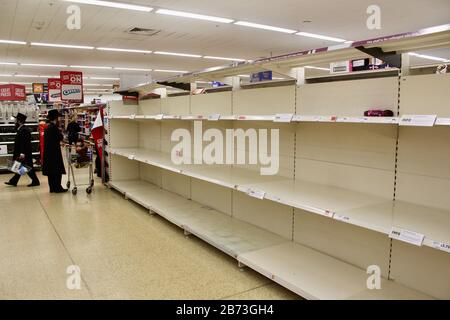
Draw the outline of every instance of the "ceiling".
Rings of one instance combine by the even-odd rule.
[[[66,28],[67,8],[71,3],[58,0],[0,0],[0,39],[26,41],[27,45],[0,44],[0,62],[126,67],[130,68],[162,69],[191,71],[228,63],[223,61],[151,54],[112,52],[29,46],[30,42],[36,42],[174,52],[245,59],[252,60],[268,56],[332,45],[337,43],[317,39],[229,24],[206,21],[142,12],[80,4],[82,25],[80,30],[70,30]],[[450,23],[450,0],[377,0],[377,5],[381,6],[382,29],[370,31],[366,26],[367,8],[374,0],[284,0],[272,1],[250,0],[230,0],[224,1],[208,0],[121,0],[128,3],[195,13],[247,21],[351,40],[358,40],[418,30],[426,27]],[[60,68],[50,68],[0,65],[0,74],[45,75],[58,75]],[[170,73],[82,69],[87,76],[111,77],[115,78],[124,73],[144,75],[149,74],[155,79],[169,77]],[[133,35],[125,32],[134,27],[160,30],[155,36]],[[0,77],[0,82],[36,82],[36,78]],[[436,53],[450,60],[449,51],[441,50]],[[90,80],[91,83],[113,83],[107,80]],[[430,63],[426,60],[417,62]]]

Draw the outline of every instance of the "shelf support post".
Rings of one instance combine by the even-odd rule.
[[[225,77],[222,82],[228,85],[232,86],[234,92],[235,91],[240,90],[241,86],[240,85],[240,77],[236,76],[232,76],[230,77]]]
[[[401,54],[401,74],[402,76],[406,76],[410,74],[410,56],[408,53],[405,53]]]

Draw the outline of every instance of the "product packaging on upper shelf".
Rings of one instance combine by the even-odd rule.
[[[393,117],[394,115],[393,111],[389,110],[372,109],[364,112],[364,116],[369,117]]]

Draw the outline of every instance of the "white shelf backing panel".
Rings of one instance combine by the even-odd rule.
[[[386,280],[381,281],[382,290],[367,290],[367,276],[366,271],[299,244],[291,242],[239,255],[237,260],[294,292],[307,299],[332,300],[357,299],[430,299],[430,297],[410,289]]]
[[[186,115],[190,114],[190,96],[188,95],[184,95],[186,96],[169,97],[161,99],[161,113],[171,115],[171,114],[176,115]]]
[[[137,114],[137,106],[135,105],[124,105],[122,100],[116,100],[115,101],[111,101],[108,103],[109,109],[110,111],[109,116],[128,116],[133,114]]]
[[[139,101],[138,110],[138,114],[141,115],[155,115],[162,114],[161,103],[162,99],[150,99],[146,100],[141,100]]]
[[[327,116],[331,115],[345,117],[363,117],[366,110],[373,109],[392,110],[396,116],[398,108],[398,77],[390,77],[388,78],[382,78],[329,82],[303,85],[298,88],[297,93],[297,114],[302,115],[318,115]]]
[[[375,265],[379,266],[383,277],[387,278],[389,273],[390,245],[390,239],[385,235],[380,233],[333,220],[326,217],[320,216],[301,210],[295,209],[294,241],[300,244],[324,253],[365,270],[371,265]]]
[[[189,146],[192,146],[194,142],[194,136],[191,130],[191,122],[187,121],[177,120],[172,121],[164,121],[160,122],[161,126],[161,149],[162,151],[170,154],[172,151],[180,142],[172,141],[172,135],[176,133],[176,130],[181,129],[187,131],[192,139],[191,143],[187,142]]]
[[[139,143],[139,127],[137,122],[129,121],[118,121],[114,120],[110,122],[109,138],[108,143],[111,148],[122,147],[138,147]]]
[[[391,278],[397,282],[414,289],[418,290],[438,299],[446,300],[450,299],[450,254],[432,249],[427,247],[418,247],[397,241],[393,241],[391,269]]]
[[[252,251],[286,242],[286,240],[281,237],[239,220],[232,218],[225,214],[219,212],[195,202],[158,188],[150,183],[139,181],[124,182],[116,181],[111,183],[112,187],[116,188],[126,193],[127,197],[137,202],[154,211],[173,223],[181,227],[234,257],[239,254]]]
[[[401,115],[425,115],[432,114],[442,118],[446,118],[450,117],[450,110],[448,102],[445,98],[445,94],[450,86],[450,74],[433,74],[431,75],[405,76],[401,78],[401,88],[400,111]]]
[[[393,195],[396,143],[397,131],[395,127],[387,126],[375,126],[343,124],[323,124],[319,125],[308,123],[297,126],[297,133],[296,178],[302,180],[349,189],[391,199]]]
[[[119,180],[134,180],[138,179],[140,174],[139,170],[139,166],[137,162],[129,161],[125,158],[112,154],[110,156],[110,168],[114,170],[112,170],[112,174],[110,178],[112,181]]]
[[[232,190],[215,184],[210,183],[197,179],[191,179],[191,199],[196,202],[201,203],[214,209],[230,216],[232,215]]]
[[[255,143],[250,144],[247,137],[245,144],[239,144],[236,138],[234,145],[235,147],[235,158],[238,152],[243,152],[249,160],[252,145],[255,149],[254,153],[257,154],[257,165],[250,165],[248,160],[245,164],[240,166],[257,171],[259,175],[261,172],[260,167],[264,168],[269,173],[274,174],[288,178],[293,179],[295,159],[294,160],[295,139],[296,127],[292,125],[284,123],[260,122],[234,122],[234,130],[242,130],[250,135],[252,131],[257,138]],[[272,159],[270,164],[263,164],[260,160],[268,156]],[[262,148],[263,144],[267,146],[267,149]],[[261,135],[264,131],[266,135]],[[277,134],[279,138],[276,139]],[[271,144],[273,140],[275,143]]]
[[[158,167],[157,167],[140,162],[139,165],[140,175],[140,179],[151,183],[161,188],[162,187],[163,175],[164,170]],[[127,160],[130,162],[132,161]]]
[[[162,150],[161,149],[161,142],[162,144],[161,135],[161,129],[162,123],[158,121],[141,122],[137,122],[139,132],[138,137],[139,135],[139,147],[141,148],[150,149],[158,151]]]
[[[191,107],[190,114],[195,115],[206,115],[206,116],[214,114],[227,115],[232,115],[232,91],[229,92],[220,92],[208,94],[197,95],[191,96]]]
[[[271,201],[258,199],[239,192],[234,191],[233,198],[233,217],[247,222],[279,235],[290,240],[292,239],[293,225],[293,212],[292,208]]]
[[[296,86],[284,86],[282,87],[275,87],[255,89],[250,89],[240,90],[233,92],[233,114],[252,115],[271,115],[280,113],[288,113],[295,114],[295,104]]]
[[[162,176],[162,185],[161,183],[162,188],[166,190],[179,195],[187,199],[191,199],[190,177],[189,177],[165,170],[163,170],[161,174]]]

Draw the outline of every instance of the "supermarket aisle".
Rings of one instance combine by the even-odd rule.
[[[47,193],[46,178],[41,177],[42,187],[32,190],[26,188],[26,177],[18,188],[6,187],[3,183],[10,175],[0,175],[0,299],[295,299],[299,297],[249,269],[240,271],[235,260],[194,237],[186,239],[181,230],[157,216],[148,216],[146,211],[133,203],[124,200],[122,196],[97,184],[93,195],[89,197],[82,191],[75,198],[71,194],[57,195]],[[68,275],[66,271],[69,265],[78,265],[81,269],[82,282],[80,290],[67,290],[66,283]]]

